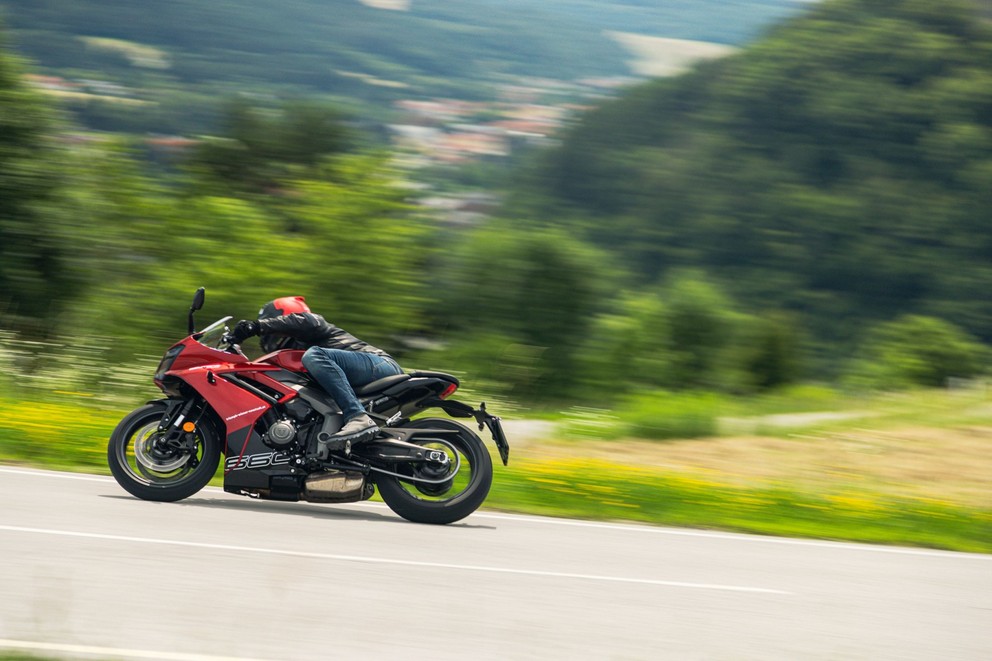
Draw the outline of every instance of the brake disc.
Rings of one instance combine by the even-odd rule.
[[[134,446],[135,458],[140,465],[149,470],[158,473],[168,473],[183,467],[190,460],[190,455],[172,452],[172,456],[165,455],[155,446],[160,435],[157,423],[142,428],[136,435]]]

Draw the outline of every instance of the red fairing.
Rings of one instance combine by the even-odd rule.
[[[264,362],[253,362],[245,356],[215,349],[204,345],[190,337],[180,342],[184,348],[165,375],[183,380],[201,394],[218,415],[228,431],[254,425],[260,416],[272,407],[270,403],[222,377],[233,375],[242,376],[279,393],[278,401],[284,402],[298,395],[296,391],[264,373],[280,370],[281,365]],[[302,352],[287,352],[297,354],[295,371],[303,371],[299,362]],[[294,364],[291,357],[284,360],[287,365]]]
[[[305,352],[300,350],[283,350],[271,353],[261,357],[258,362],[267,363],[289,371],[300,373],[307,371],[302,363],[302,358]]]
[[[217,370],[176,371],[169,374],[174,374],[185,381],[202,395],[222,420],[228,431],[254,424],[261,415],[271,407],[269,403],[220,377],[223,373],[230,373],[231,369],[223,370],[219,364]],[[211,383],[210,374],[214,377]]]

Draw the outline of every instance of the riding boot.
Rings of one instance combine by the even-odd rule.
[[[338,432],[332,435],[332,439],[344,439],[351,440],[353,444],[371,439],[379,430],[377,425],[367,414],[361,414],[348,420]]]

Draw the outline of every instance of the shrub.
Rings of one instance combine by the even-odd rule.
[[[655,440],[715,436],[718,432],[718,421],[721,405],[720,397],[712,393],[672,393],[660,391],[636,395],[629,399],[617,413],[629,436]]]
[[[869,334],[849,372],[848,380],[852,385],[872,387],[943,386],[950,377],[970,378],[979,375],[988,365],[989,349],[959,328],[943,320],[924,316],[908,315],[879,326]]]

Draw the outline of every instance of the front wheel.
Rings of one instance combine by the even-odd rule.
[[[168,407],[162,402],[155,402],[137,409],[124,418],[112,433],[108,446],[108,462],[112,473],[118,483],[131,494],[145,500],[171,502],[189,497],[204,487],[216,472],[220,455],[220,440],[212,426],[204,417],[191,432],[160,431],[159,426]]]
[[[395,513],[408,520],[419,523],[448,524],[468,516],[480,506],[488,495],[493,479],[492,460],[481,438],[471,430],[456,422],[441,418],[424,418],[409,422],[404,428],[452,430],[458,433],[438,434],[436,440],[415,438],[411,441],[432,450],[444,452],[449,456],[449,466],[459,466],[458,471],[448,479],[436,469],[407,464],[391,468],[412,478],[428,478],[433,484],[409,481],[386,475],[377,475],[376,480],[382,498]]]

